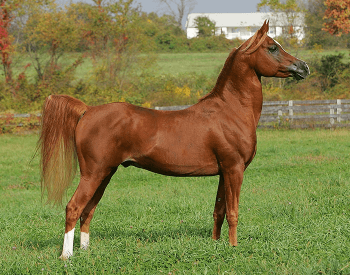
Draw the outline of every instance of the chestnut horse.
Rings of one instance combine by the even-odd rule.
[[[144,108],[125,103],[114,103],[97,106],[89,106],[77,99],[64,95],[50,95],[44,103],[41,135],[38,144],[41,150],[42,189],[47,191],[48,201],[61,202],[63,194],[71,183],[76,170],[76,158],[80,167],[80,182],[74,194],[66,207],[66,220],[62,259],[73,255],[73,244],[75,225],[80,218],[81,248],[87,248],[89,244],[89,226],[95,210],[109,182],[119,165],[127,167],[131,165],[164,175],[175,176],[220,176],[214,210],[213,240],[219,239],[225,215],[229,226],[229,243],[233,246],[237,246],[238,206],[243,174],[255,155],[257,142],[256,131],[263,104],[261,76],[286,78],[293,75],[297,80],[305,78],[310,72],[306,63],[290,55],[275,41],[267,35],[269,24],[266,20],[262,27],[247,41],[230,53],[212,91],[201,99],[198,103],[186,109],[178,111],[163,111]]]

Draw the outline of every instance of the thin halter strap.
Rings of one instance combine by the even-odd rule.
[[[267,36],[267,32],[262,36],[260,40],[255,47],[249,50],[248,50],[254,42],[256,40],[257,36],[257,32],[258,33],[257,31],[252,38],[248,45],[244,50],[243,48],[243,52],[246,52],[246,54],[250,54],[256,51],[264,41],[265,40]]]

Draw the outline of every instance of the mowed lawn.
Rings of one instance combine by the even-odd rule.
[[[45,199],[41,200],[38,164],[38,158],[31,159],[37,139],[35,135],[20,136],[10,135],[0,135],[0,274],[183,274],[350,274],[350,130],[344,130],[258,131],[258,152],[253,162],[246,171],[241,193],[238,232],[239,247],[229,247],[227,222],[224,223],[221,240],[217,241],[211,239],[213,221],[212,216],[218,181],[218,177],[197,178],[180,178],[166,177],[135,168],[120,168],[112,179],[97,209],[91,225],[91,247],[86,251],[79,250],[79,226],[77,226],[73,258],[64,262],[58,259],[62,249],[65,219],[64,206],[54,208],[45,204]],[[78,177],[69,192],[65,204],[76,188]]]

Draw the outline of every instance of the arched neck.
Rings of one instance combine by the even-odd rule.
[[[204,101],[214,99],[218,99],[226,103],[233,108],[238,109],[238,107],[246,114],[253,114],[255,123],[255,126],[257,126],[261,113],[263,101],[262,91],[261,78],[249,64],[248,57],[238,55],[237,51],[230,54],[218,78],[216,85],[210,93],[202,99]]]

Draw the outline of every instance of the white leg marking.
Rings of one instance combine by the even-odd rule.
[[[80,241],[81,247],[80,245],[81,249],[85,249],[86,250],[88,248],[89,244],[89,233],[81,232]]]
[[[65,233],[64,237],[64,241],[62,254],[60,258],[64,260],[64,259],[68,259],[69,257],[73,256],[73,248],[74,234],[75,228],[72,229],[72,230],[66,233]]]

